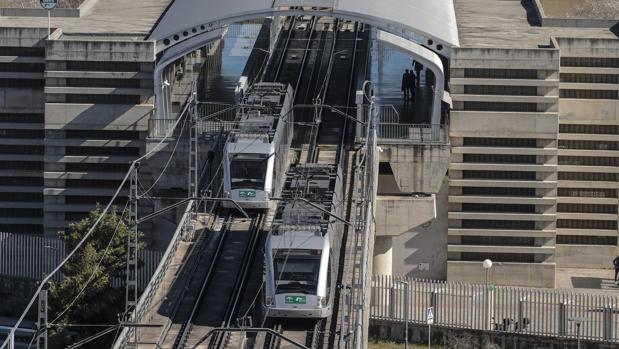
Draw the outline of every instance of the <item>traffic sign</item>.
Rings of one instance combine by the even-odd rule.
[[[58,3],[58,0],[40,0],[40,4],[43,9],[47,10],[51,10],[57,7]]]
[[[432,307],[428,307],[427,310],[427,324],[430,325],[434,323],[434,308]]]

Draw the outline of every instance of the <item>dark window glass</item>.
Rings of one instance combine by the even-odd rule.
[[[498,147],[516,147],[535,148],[537,147],[536,143],[537,143],[536,139],[532,138],[488,138],[468,137],[463,138],[464,146]]]
[[[22,225],[16,224],[0,224],[0,231],[5,232],[11,233],[32,234],[43,234],[43,225],[31,224],[26,224]]]
[[[535,229],[535,221],[513,221],[491,220],[468,220],[462,220],[462,228],[469,228],[492,229],[506,229],[527,230],[531,230]]]
[[[140,62],[123,62],[101,61],[67,61],[66,66],[68,71],[100,71],[123,72],[136,72],[140,71]]]
[[[464,111],[486,111],[509,112],[537,112],[537,103],[525,103],[503,102],[464,102]]]
[[[506,79],[537,79],[538,75],[537,70],[523,69],[494,69],[472,68],[467,68],[463,71],[466,78],[483,78]]]
[[[39,130],[19,129],[0,129],[0,138],[8,138],[23,139],[25,138],[40,139],[44,138],[45,132],[43,129]]]
[[[531,237],[507,237],[485,236],[461,236],[461,243],[464,245],[483,245],[506,246],[535,246],[535,238]]]
[[[0,154],[11,154],[34,155],[44,155],[44,146],[24,145],[0,145]]]
[[[556,244],[564,244],[587,245],[604,245],[617,246],[617,236],[591,236],[569,235],[557,235],[556,240]]]
[[[0,113],[0,123],[4,122],[5,123],[44,123],[44,114],[26,114],[4,113]]]
[[[617,198],[617,191],[614,189],[592,188],[558,188],[558,196],[569,197],[586,197],[609,198]]]
[[[562,203],[557,204],[557,212],[576,213],[589,213],[612,214],[618,214],[617,205],[589,204]]]
[[[589,166],[619,166],[619,158],[615,157],[594,157],[572,156],[559,156],[559,165]]]
[[[560,98],[581,99],[610,99],[612,100],[617,99],[618,94],[617,91],[609,90],[580,90],[564,89],[560,89]]]
[[[463,179],[488,179],[511,180],[536,180],[536,172],[510,171],[489,171],[467,170],[463,170]]]
[[[81,147],[66,147],[65,154],[75,156],[116,156],[114,155],[123,156],[138,156],[140,149],[133,147],[89,147],[83,146]]]
[[[612,134],[614,135],[619,134],[619,125],[595,125],[573,124],[559,124],[560,133],[586,134]]]
[[[121,88],[140,88],[140,79],[98,79],[76,78],[67,78],[66,81],[66,86],[71,87],[98,87]]]
[[[570,67],[600,67],[619,68],[619,58],[588,57],[561,57],[561,66]]]
[[[558,172],[558,180],[584,181],[599,181],[612,182],[616,181],[616,174],[612,173],[607,173],[585,172]]]
[[[524,155],[502,154],[464,154],[463,159],[464,163],[502,163],[525,164],[536,164],[536,155]]]
[[[512,196],[533,197],[537,194],[535,188],[515,188],[493,187],[462,187],[462,195],[469,195],[492,196]]]
[[[136,104],[136,105],[141,103],[139,95],[114,95],[102,94],[104,95],[96,94],[66,94],[66,103],[89,104]]]
[[[43,177],[24,177],[14,176],[12,177],[0,177],[0,185],[3,186],[43,186]],[[0,196],[4,195],[4,193],[1,193]]]
[[[45,72],[45,63],[0,63],[0,71],[3,72]]]
[[[590,220],[584,220],[562,219],[557,219],[557,228],[574,229],[593,229],[616,230],[617,228],[617,221]]]
[[[66,171],[71,172],[118,172],[125,173],[128,171],[130,164],[122,164],[100,163],[68,163],[65,165]]]
[[[66,130],[66,138],[71,139],[83,139],[106,140],[136,140],[140,139],[140,135],[139,131],[126,131],[104,130]]]
[[[486,259],[490,259],[494,262],[502,262],[525,263],[534,263],[535,261],[534,254],[524,254],[502,253],[480,253],[462,252],[460,260],[465,261],[472,261],[481,262]]]
[[[43,170],[44,166],[44,162],[35,162],[15,161],[0,161],[0,169],[5,170],[10,170],[12,169],[17,170]]]
[[[462,212],[495,212],[518,213],[535,213],[535,205],[513,204],[492,204],[470,203],[462,203]]]
[[[478,95],[508,95],[531,96],[537,96],[537,87],[533,86],[497,86],[475,85],[465,85],[464,92],[465,94]]]

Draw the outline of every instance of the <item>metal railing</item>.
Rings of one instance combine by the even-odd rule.
[[[386,123],[382,122],[377,125],[378,144],[385,144],[413,143],[426,144],[445,144],[449,143],[449,134],[447,125],[415,124]]]
[[[195,222],[195,205],[194,201],[190,201],[186,208],[174,234],[156,270],[146,288],[142,293],[136,306],[131,315],[130,320],[135,323],[140,323],[148,311],[152,301],[165,277],[167,271],[177,252],[179,244],[187,232],[188,229],[192,229]],[[114,344],[113,349],[119,349],[125,347],[130,337],[136,329],[125,327]]]
[[[597,341],[619,342],[619,296],[611,293],[595,293],[573,290],[524,288],[447,282],[385,276],[374,276],[372,285],[371,320],[405,322],[405,306],[408,297],[408,318],[410,323],[419,324],[426,324],[427,307],[434,307],[434,324],[445,327],[515,333],[566,338],[579,338]],[[408,282],[408,296],[404,285],[400,282]],[[582,323],[578,331],[577,321]]]

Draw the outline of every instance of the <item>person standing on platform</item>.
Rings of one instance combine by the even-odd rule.
[[[619,256],[618,256],[613,260],[614,270],[615,268],[615,273],[614,280],[616,284],[617,282],[617,277],[619,273]]]
[[[411,101],[414,101],[415,99],[415,87],[416,89],[415,82],[415,76],[412,70],[411,70],[409,74],[408,85],[409,93]]]
[[[401,90],[404,94],[404,98],[405,100],[409,99],[410,86],[412,77],[411,74],[407,68],[406,70],[402,77],[401,88]]]
[[[420,79],[421,73],[423,69],[423,65],[419,62],[415,61],[413,61],[413,69],[415,73],[414,79],[415,77],[415,82],[416,86],[420,86]]]

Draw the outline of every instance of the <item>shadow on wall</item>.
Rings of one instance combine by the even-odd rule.
[[[533,0],[522,0],[521,3],[526,12],[527,18],[529,25],[538,27],[541,26],[541,20],[539,17],[534,5]]]
[[[611,27],[610,30],[613,34],[619,38],[619,21],[618,23]]]

